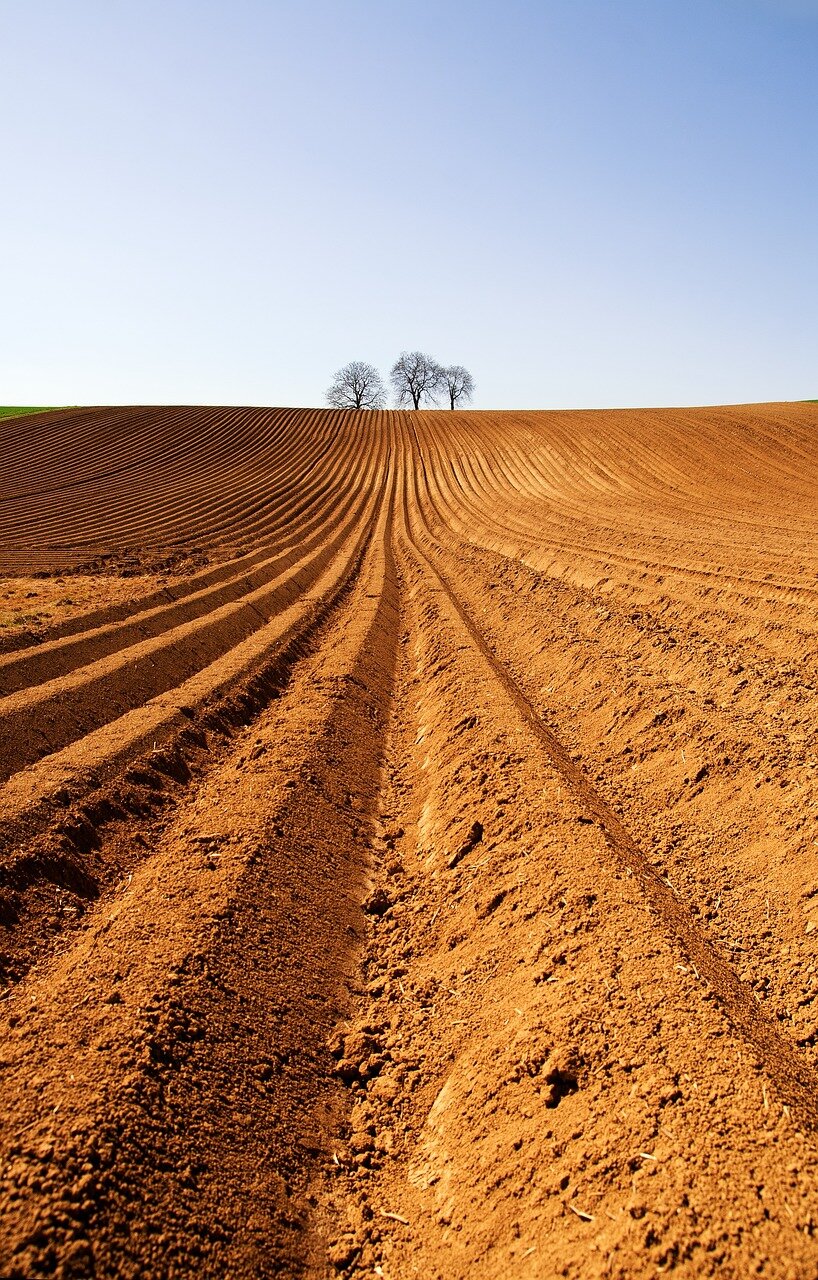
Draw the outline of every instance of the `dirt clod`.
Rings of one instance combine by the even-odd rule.
[[[814,849],[818,675],[818,406],[791,405],[574,413],[423,413],[123,406],[31,415],[4,426],[0,554],[0,1068],[0,1276],[45,1277],[188,1275],[506,1279],[756,1275],[791,1280],[818,1274],[818,922]]]

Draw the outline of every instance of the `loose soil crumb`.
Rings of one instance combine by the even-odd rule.
[[[0,1275],[11,1280],[66,1280],[90,1276],[438,1280],[646,1280],[657,1275],[813,1280],[818,1272],[818,540],[818,406],[806,404],[604,413],[406,413],[149,406],[68,410],[4,423],[0,539],[0,755]]]
[[[44,638],[49,629],[69,619],[73,620],[98,609],[136,600],[162,587],[175,585],[183,575],[162,572],[133,574],[123,577],[114,574],[76,573],[47,576],[0,577],[0,649]]]

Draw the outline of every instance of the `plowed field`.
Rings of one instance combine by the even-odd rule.
[[[179,408],[70,409],[0,422],[0,591],[18,622],[0,629],[0,1276],[5,1277],[527,1277],[818,1276],[818,404],[668,411],[425,413]]]

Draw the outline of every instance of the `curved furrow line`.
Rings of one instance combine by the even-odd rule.
[[[637,637],[644,628],[666,654],[672,644],[671,671],[678,666],[683,688],[703,685],[703,672],[696,671],[690,647],[692,633],[696,650],[727,669],[757,671],[767,685],[777,680],[777,672],[797,667],[797,681],[787,698],[794,713],[798,702],[815,690],[818,673],[813,655],[818,621],[814,588],[802,584],[815,576],[814,540],[804,539],[798,550],[785,534],[776,559],[767,563],[772,572],[760,577],[751,542],[746,555],[740,533],[735,543],[725,542],[721,554],[709,528],[687,527],[687,550],[699,553],[698,565],[689,554],[681,554],[673,566],[663,563],[655,584],[637,585],[652,562],[645,554],[644,534],[634,537],[634,549],[629,558],[612,549],[621,539],[613,522],[604,530],[596,512],[586,512],[586,525],[599,544],[598,571],[590,571],[578,528],[564,531],[561,548],[553,544],[557,559],[526,553],[526,561],[552,575],[557,582],[573,582],[590,592],[598,613],[607,618],[611,610],[630,631],[629,640],[617,639],[616,644],[626,652],[638,649]],[[540,530],[542,509],[531,505],[531,545],[545,546]],[[491,546],[492,539],[481,534],[475,541],[476,516],[468,529],[457,528],[461,536],[473,545]],[[725,556],[721,563],[730,565],[729,573],[717,567],[701,569],[703,551],[709,557]],[[788,576],[800,558],[805,568],[800,585]],[[645,604],[628,620],[624,614],[629,601]],[[517,555],[517,548],[499,545],[496,538],[493,543],[504,555]],[[721,705],[732,705],[733,692],[731,688],[713,696],[729,699]],[[787,552],[787,576],[780,572],[781,551]],[[437,537],[445,535],[445,521],[436,528]],[[732,635],[732,644],[725,647],[723,636]],[[739,690],[749,682],[736,679]],[[608,543],[600,540],[601,533],[608,533]],[[644,701],[652,700],[648,689]],[[783,741],[776,752],[786,749]]]
[[[306,566],[287,582],[288,592],[279,598],[280,610],[212,662],[183,679],[131,709],[113,708],[114,716],[95,728],[85,725],[67,745],[52,750],[35,763],[13,774],[0,791],[0,846],[15,847],[23,820],[29,833],[38,810],[40,823],[53,816],[52,798],[69,787],[73,796],[93,787],[139,753],[165,743],[173,734],[187,730],[205,704],[227,695],[228,691],[294,644],[297,638],[332,604],[355,571],[373,528],[376,506],[371,503],[365,522],[348,529],[346,538],[333,548],[335,554],[317,575]]]
[[[7,442],[8,473],[13,474],[15,462],[24,469],[27,484],[35,465],[41,482],[51,474],[60,488],[80,480],[102,480],[99,468],[144,471],[147,457],[169,469],[200,467],[231,457],[232,435],[238,422],[252,418],[259,447],[266,443],[261,428],[266,420],[271,426],[270,443],[276,444],[276,437],[298,411],[250,410],[158,407],[122,409],[112,422],[108,411],[86,411],[71,418],[75,429],[70,431],[70,424],[46,423],[46,441],[32,452],[29,432],[19,434],[22,443],[15,461],[12,441]],[[76,459],[76,471],[67,482],[64,473],[62,453]],[[190,446],[200,445],[199,453]]]
[[[162,512],[162,525],[158,527],[154,518],[144,513],[144,503],[137,498],[122,504],[116,522],[109,519],[103,527],[106,540],[171,544],[200,541],[208,545],[219,539],[224,542],[237,533],[244,539],[251,539],[257,530],[274,536],[279,525],[290,518],[289,504],[294,484],[294,478],[269,474],[267,467],[259,469],[259,477],[242,490],[232,486],[219,475],[214,476],[205,491],[189,494],[174,483],[166,490],[157,484],[151,500]],[[303,457],[299,479],[304,488],[303,506],[312,499],[316,490],[321,493],[323,476],[309,474],[309,458]],[[81,528],[75,530],[75,544],[83,545],[79,535],[85,535],[85,545],[98,545],[100,530],[98,516],[90,525],[87,533]],[[282,499],[289,500],[280,511],[275,505]],[[256,514],[257,519],[249,519],[250,513]],[[273,514],[267,514],[272,505]]]
[[[667,580],[669,575],[681,575],[678,581],[689,589],[697,584],[705,591],[718,584],[721,589],[733,587],[732,581],[725,583],[723,571],[691,562],[687,544],[678,539],[669,549],[666,537],[656,538],[648,519],[638,531],[640,554],[632,556],[614,547],[621,530],[611,522],[607,527],[608,538],[603,544],[597,539],[604,523],[598,519],[594,520],[595,541],[589,541],[587,515],[564,516],[556,525],[557,537],[549,539],[541,508],[533,499],[527,506],[520,506],[516,520],[505,519],[503,527],[519,536],[527,531],[530,546],[534,528],[536,545],[542,549],[562,550],[569,544],[575,554],[581,553],[584,564],[609,572],[612,566],[620,566],[625,574],[637,568],[641,574],[651,573],[656,581]],[[777,574],[774,585],[752,571],[741,575],[740,585],[746,603],[753,608],[759,604],[775,605],[799,602],[809,609],[816,602],[816,589],[800,581],[787,580]],[[738,529],[727,535],[722,522],[708,538],[708,554],[713,560],[719,552],[725,559],[737,552],[748,537],[757,539],[759,523],[736,521]],[[653,539],[666,554],[663,558],[645,556],[646,539]],[[741,601],[730,591],[737,608]],[[670,549],[674,558],[666,558]],[[769,524],[763,531],[769,533]]]
[[[424,521],[424,507],[433,504],[428,492],[419,498],[417,488],[428,485],[429,470],[422,467],[410,476],[410,495],[407,502],[406,535],[411,549],[444,594],[492,676],[513,703],[531,735],[588,814],[600,828],[613,854],[636,878],[653,913],[679,943],[697,972],[711,987],[734,1026],[765,1061],[783,1100],[803,1127],[818,1131],[818,1075],[791,1041],[761,1009],[752,987],[741,980],[730,962],[698,924],[688,906],[673,890],[593,783],[584,766],[549,727],[513,677],[509,663],[489,643],[454,579],[456,557],[442,547]],[[443,570],[442,561],[454,562]]]
[[[458,482],[459,502],[443,486],[442,479],[447,469],[441,454],[441,448],[430,431],[424,439],[423,448],[434,462],[428,469],[428,487],[426,493],[429,502],[441,527],[449,527],[469,539],[475,531],[486,529],[485,511],[501,510],[504,514],[501,522],[496,516],[491,525],[493,535],[503,528],[519,542],[522,535],[512,527],[506,514],[510,500],[515,491],[511,484],[503,488],[500,484],[494,489],[481,485],[477,495],[473,500],[462,484]]]
[[[156,467],[155,452],[147,451],[147,456],[152,461],[146,467],[145,474],[129,472],[124,478],[132,492],[137,481],[145,481],[146,492],[132,494],[131,507],[125,507],[125,513],[130,517],[133,511],[150,511],[151,507],[150,499],[153,492],[166,506],[166,493],[169,485],[176,486],[182,490],[177,496],[177,502],[186,508],[190,504],[200,502],[196,484],[191,484],[191,480],[195,478],[197,468],[194,462],[191,468],[191,453],[195,454],[195,458],[201,456],[200,450],[204,442],[198,439],[196,451],[192,447],[193,439],[185,438],[180,446],[180,457],[179,476],[183,476],[183,471],[188,472],[181,486],[174,474],[164,474],[168,469],[165,458],[160,450],[161,467]],[[93,528],[93,522],[110,502],[112,492],[119,491],[106,489],[104,485],[96,484],[90,510],[84,504],[80,516]],[[40,518],[40,524],[45,527],[45,534],[40,534],[41,539],[46,536],[50,525],[54,524],[64,531],[60,539],[65,541],[65,526],[70,515],[70,508],[65,510],[65,503],[49,512],[46,508]],[[205,479],[211,483],[215,474],[223,484],[230,480],[229,468],[222,463],[207,458],[200,466]],[[314,441],[311,446],[311,450],[315,457],[320,456],[320,442]],[[104,538],[107,531],[104,526],[97,534],[97,542]],[[287,475],[289,461],[285,457],[282,463],[283,474]],[[167,525],[172,512],[163,511],[163,522]],[[253,470],[262,465],[267,466],[260,457],[253,464]],[[28,523],[29,541],[35,530],[30,519]],[[243,442],[240,438],[231,442],[237,451]],[[301,471],[305,470],[305,463],[309,463],[310,457],[302,457]],[[292,455],[297,457],[297,441],[292,448]],[[246,470],[246,463],[242,463],[237,470]],[[168,452],[169,442],[165,439],[165,453]],[[195,415],[194,425],[202,418]],[[79,535],[82,535],[82,523],[79,527]],[[184,466],[184,460],[187,456],[187,466]],[[149,528],[152,521],[148,521]]]
[[[58,412],[46,419],[27,418],[26,430],[9,429],[8,423],[2,432],[5,464],[2,493],[4,498],[31,491],[32,476],[36,474],[38,490],[44,491],[73,482],[75,475],[65,477],[62,450],[73,455],[79,476],[92,477],[96,468],[111,465],[111,452],[139,455],[143,452],[144,438],[140,433],[147,419],[157,424],[170,416],[157,410],[122,407],[107,409],[90,408]]]
[[[115,651],[67,674],[58,676],[44,683],[0,698],[0,777],[6,778],[44,754],[58,750],[129,710],[191,678],[196,671],[212,663],[224,652],[240,644],[282,610],[320,574],[363,519],[364,510],[371,501],[364,482],[364,494],[345,519],[306,556],[302,549],[293,569],[246,593],[239,600],[206,609],[186,623],[171,617],[169,625],[150,638],[115,646]],[[377,456],[370,459],[368,477],[373,481],[382,460]]]
[[[277,513],[277,520],[255,521],[247,521],[242,512],[248,505],[247,500],[235,497],[228,499],[216,497],[210,499],[211,509],[225,506],[237,515],[232,520],[232,526],[240,530],[243,522],[250,527],[250,532],[255,528],[255,524],[259,525],[261,531],[265,531],[264,524],[269,525],[271,534],[277,533],[277,526],[289,518],[289,512],[284,509]],[[332,475],[337,473],[344,464],[344,456],[343,451],[339,451],[337,456],[329,454],[333,461],[329,481],[320,473],[310,477],[305,486],[305,497],[301,500],[306,505],[317,487],[320,491],[327,484],[332,482]],[[125,514],[122,519],[122,528],[127,535],[129,543],[133,544],[134,539],[138,540],[138,529],[134,529],[134,517],[128,518],[128,504],[120,503],[119,506],[125,508]],[[272,486],[267,480],[264,488],[269,491],[271,487],[276,492],[284,494],[291,493],[294,486],[294,480],[292,475],[283,477],[283,483],[278,483],[275,479]],[[101,539],[99,521],[93,523],[93,517],[88,517],[92,528],[95,532],[90,540],[93,545],[99,547]],[[142,497],[132,498],[131,508],[145,509],[147,498],[143,494]],[[202,525],[208,526],[213,523],[213,516],[198,517],[198,522]],[[205,530],[196,528],[192,530],[193,537],[201,531],[210,532],[207,541],[213,541],[213,535],[210,531],[210,526]],[[28,546],[37,541],[31,537],[31,519],[28,526],[27,536]],[[178,539],[181,531],[191,535],[191,530],[186,531],[172,530],[174,537]],[[155,522],[151,520],[146,520],[148,531]],[[356,445],[352,439],[348,446],[348,452]],[[107,536],[112,535],[109,521],[109,529],[105,531]],[[189,500],[183,498],[183,504],[189,505]],[[269,499],[262,499],[262,504],[266,504]],[[65,544],[65,538],[61,538],[61,543]],[[169,531],[165,529],[165,538]],[[164,508],[170,504],[163,504]]]
[[[572,449],[568,442],[560,454],[548,449],[548,470],[542,471],[540,450],[531,447],[537,440],[521,441],[511,438],[502,452],[496,449],[491,454],[492,460],[504,465],[513,489],[518,491],[522,499],[539,500],[546,498],[564,507],[570,499],[571,477],[586,510],[589,497],[595,490],[605,501],[621,503],[635,496],[643,503],[648,490],[667,500],[667,487],[659,484],[657,474],[640,468],[636,459],[628,458],[627,472],[623,467],[621,454],[617,469],[612,464],[602,468],[594,445],[585,447],[575,441]]]
[[[3,1219],[0,1225],[0,1267],[37,1273],[42,1258],[63,1255],[67,1233],[59,1207],[74,1180],[74,1156],[85,1144],[84,1122],[99,1134],[98,1116],[117,1117],[117,1166],[108,1170],[83,1235],[94,1243],[71,1254],[84,1267],[89,1256],[98,1274],[126,1265],[144,1275],[171,1269],[241,1275],[299,1273],[311,1254],[311,1237],[303,1231],[299,1174],[315,1173],[317,1153],[305,1144],[306,1128],[317,1129],[338,1092],[325,1042],[349,993],[357,950],[356,934],[369,867],[368,831],[376,811],[394,663],[398,649],[397,588],[383,520],[354,592],[337,615],[343,640],[324,632],[296,670],[281,699],[257,721],[257,743],[266,754],[252,769],[235,770],[236,753],[212,764],[193,796],[151,841],[152,848],[133,869],[133,911],[114,885],[93,910],[94,960],[108,969],[115,955],[134,955],[136,982],[102,1012],[117,1019],[111,1090],[95,1071],[99,1055],[78,1053],[70,1083],[77,1096],[46,1109],[59,1128],[47,1205],[51,1226],[33,1236],[29,1225],[44,1203],[8,1194],[19,1172],[5,1159],[15,1127],[31,1133],[27,1099],[3,1131]],[[145,1214],[156,1214],[167,1196],[177,1204],[191,1164],[204,1171],[195,1156],[179,1161],[178,1137],[195,1151],[204,1137],[184,1104],[189,1079],[208,1113],[224,1105],[235,1111],[235,1089],[249,1057],[281,1053],[285,1044],[296,1070],[263,1091],[252,1078],[240,1086],[250,1106],[230,1142],[231,1154],[213,1161],[211,1226],[219,1257],[203,1244],[198,1218],[191,1218],[171,1246],[142,1231]],[[226,1013],[234,1031],[207,1033],[207,1062],[186,1064],[143,1110],[132,1105],[134,1073],[144,1045],[144,1026],[167,999],[175,1009],[181,998],[187,1019],[209,1024]],[[85,967],[88,938],[84,930],[71,940],[72,981],[55,983],[47,1033],[36,1036],[4,1067],[7,1086],[41,1057],[46,1065],[45,1092],[61,1085],[66,1039],[57,1050],[50,1037],[76,999],[77,983],[104,990]],[[186,821],[205,797],[219,796],[228,784],[232,804],[218,816],[228,835],[203,871],[201,851],[186,838]],[[249,1259],[231,1227],[236,1213],[246,1217],[249,1205],[269,1207],[271,1191],[276,1198],[271,1230]],[[136,940],[139,914],[159,925],[154,905],[163,900],[160,950]],[[85,1040],[90,1010],[85,1004],[66,1018],[73,1039]],[[238,1018],[254,1024],[253,1043],[237,1043]],[[209,959],[180,991],[178,976],[204,959],[203,943]],[[222,918],[223,939],[206,941],[209,925]],[[231,933],[253,943],[232,957]],[[153,1173],[141,1168],[141,1152],[150,1149]],[[339,800],[354,787],[356,809]],[[287,1004],[286,1027],[272,1012]],[[217,979],[234,967],[239,981]],[[197,1011],[216,995],[219,1008]],[[241,1164],[238,1182],[224,1169]],[[218,1125],[220,1145],[231,1126]],[[129,939],[118,936],[123,924],[132,931]],[[231,857],[233,843],[248,856]],[[139,1208],[132,1211],[137,1182]]]
[[[325,463],[313,465],[313,457],[305,450],[301,456],[297,476],[292,471],[272,472],[265,466],[243,486],[226,484],[219,475],[208,485],[212,493],[198,493],[193,500],[183,493],[171,501],[160,495],[164,507],[163,522],[174,541],[187,540],[204,535],[212,542],[214,529],[223,537],[244,526],[248,537],[257,528],[275,533],[277,525],[289,518],[288,504],[279,511],[275,507],[282,498],[292,499],[292,491],[297,482],[303,490],[302,504],[306,504],[314,492],[327,483],[324,475]],[[140,530],[132,518],[122,523],[124,529],[131,528],[133,536],[139,536]],[[156,537],[149,522],[143,532]],[[339,451],[338,464],[344,464],[344,451]],[[108,536],[116,534],[118,529],[109,525]],[[249,517],[260,512],[255,520]],[[354,447],[351,441],[347,449]]]
[[[268,540],[281,537],[288,527],[305,518],[334,493],[340,474],[346,470],[349,462],[354,462],[355,474],[343,482],[348,485],[356,484],[366,461],[365,456],[354,440],[349,440],[344,449],[334,454],[332,467],[328,470],[323,466],[297,481],[291,480],[276,487],[254,492],[252,496],[233,506],[229,519],[222,517],[218,527],[222,538],[239,537],[246,541]],[[197,518],[198,523],[177,530],[175,537],[182,540],[200,539],[212,526],[212,516],[203,517],[200,513]],[[294,489],[298,495],[297,499],[292,498]]]
[[[618,414],[596,415],[605,421],[605,431],[595,430],[589,434],[591,462],[599,469],[599,457],[607,451],[616,465],[606,464],[603,472],[618,486],[625,484],[627,490],[641,499],[648,491],[667,498],[666,486],[673,490],[680,488],[690,471],[691,443],[689,439],[683,452],[684,464],[670,463],[667,454],[667,439],[662,439],[657,429],[653,442],[645,424],[650,421],[642,414],[635,419],[640,429],[638,448],[632,429],[628,432],[617,431]],[[563,448],[555,455],[551,443],[543,440],[542,447],[548,450],[557,472],[551,471],[556,481],[556,485],[546,487],[564,496],[566,478],[573,466],[572,453],[581,455],[588,452],[588,442],[583,443],[578,429],[573,440],[566,439]],[[719,475],[719,484],[723,487],[725,481],[723,453],[720,465],[715,466],[711,450],[699,469],[707,476]],[[553,437],[558,415],[534,415]],[[747,462],[744,457],[734,469],[740,483],[746,485]],[[587,489],[587,475],[582,470],[578,473],[585,493]],[[526,450],[526,461],[536,462],[537,455],[530,459]],[[700,434],[703,426],[699,420],[696,428]],[[649,468],[644,462],[648,456],[652,460]],[[512,447],[519,448],[518,442],[511,440]],[[660,486],[655,483],[660,475],[663,482]],[[709,501],[709,495],[705,494],[703,502]],[[689,499],[695,496],[688,489]],[[576,419],[580,415],[567,415]]]
[[[515,498],[513,490],[505,492],[505,501],[499,504],[503,514],[502,522],[494,520],[487,526],[483,514],[484,510],[495,511],[498,505],[496,496],[485,488],[478,499],[468,500],[461,484],[457,497],[450,491],[448,498],[441,494],[436,502],[439,514],[443,502],[448,508],[447,523],[473,542],[475,530],[482,527],[481,542],[500,548],[497,535],[501,528],[506,530],[516,547],[536,545],[544,550],[549,544],[543,520],[544,514],[542,507],[533,496]],[[742,577],[742,596],[738,596],[728,583],[729,608],[753,612],[760,602],[782,604],[799,602],[809,607],[814,601],[814,589],[797,583],[778,583],[772,588],[760,582],[757,589],[747,595],[748,577]],[[689,590],[692,582],[701,581],[703,590],[708,590],[714,573],[688,564],[682,567],[677,559],[649,561],[640,556],[638,563],[640,575],[651,571],[660,582],[670,575],[682,575],[679,582]],[[609,571],[612,563],[633,564],[626,556],[617,556],[609,540],[596,559],[587,541],[587,502],[584,511],[576,517],[573,546],[576,552],[581,546],[584,563],[598,565],[599,571]],[[560,553],[566,546],[564,516],[562,526],[557,522],[556,527],[560,532],[559,539],[550,545]],[[434,469],[437,479],[446,473],[445,468],[438,466]],[[810,628],[795,627],[800,635],[811,635]],[[734,537],[726,544],[733,548]],[[611,524],[611,534],[617,527]]]
[[[221,427],[230,421],[231,411],[207,411],[157,410],[126,410],[115,420],[120,431],[112,430],[107,415],[88,414],[91,424],[98,426],[97,439],[86,439],[80,430],[61,432],[57,423],[52,427],[48,439],[50,466],[45,465],[39,456],[22,451],[17,464],[25,476],[22,489],[12,490],[7,499],[32,496],[29,488],[31,471],[36,468],[41,480],[36,491],[44,497],[53,496],[56,500],[79,484],[102,483],[109,477],[150,475],[149,458],[163,466],[177,460],[183,464],[186,453],[190,466],[192,446],[199,442],[209,446],[221,439]],[[70,476],[65,475],[65,458],[70,458],[73,463]],[[43,484],[50,474],[53,478],[48,485]]]
[[[38,650],[44,654],[49,652],[52,644],[58,648],[63,637],[78,637],[82,644],[82,632],[90,632],[178,601],[212,586],[228,584],[230,580],[266,564],[277,556],[286,556],[304,540],[314,539],[328,518],[342,518],[354,497],[360,471],[366,461],[359,458],[352,482],[345,487],[333,516],[328,517],[326,509],[317,503],[327,490],[292,505],[275,532],[278,536],[266,540],[258,549],[196,573],[186,580],[166,586],[143,597],[122,604],[110,606],[64,621],[49,629],[48,638]],[[12,663],[18,659],[35,661],[35,657],[28,649],[22,653],[11,653],[0,662]],[[343,477],[339,475],[334,478],[340,481]]]
[[[187,730],[202,708],[267,670],[278,670],[281,653],[289,652],[305,632],[323,618],[354,576],[382,506],[387,476],[382,449],[370,459],[371,483],[361,502],[332,540],[325,538],[318,554],[305,558],[268,599],[266,612],[251,607],[245,638],[231,632],[225,652],[225,619],[211,618],[222,655],[189,674],[177,648],[172,651],[173,670],[154,671],[131,654],[120,655],[121,686],[116,694],[109,692],[102,721],[93,698],[80,707],[75,694],[73,727],[57,726],[45,713],[40,722],[50,748],[47,756],[14,774],[0,791],[0,836],[9,849],[19,845],[22,831],[30,835],[52,819],[55,795],[69,787],[74,795],[92,788],[147,748],[161,744]],[[30,710],[19,723],[32,728],[36,718]],[[210,655],[199,649],[199,663]],[[63,699],[70,682],[62,681]],[[155,692],[157,682],[165,691]]]
[[[475,464],[480,466],[486,481],[491,485],[500,488],[507,482],[512,490],[539,492],[535,465],[536,447],[539,443],[535,434],[515,422],[520,438],[508,429],[501,440],[496,434],[489,449],[475,448],[476,440],[465,441],[460,451],[463,465]],[[578,467],[578,458],[574,458],[569,454],[557,455],[554,472],[556,484],[544,484],[545,493],[550,493],[555,489],[564,491],[569,468],[577,467],[577,472],[586,483],[588,479],[587,468]],[[489,422],[484,424],[483,439],[494,424]],[[487,468],[485,460],[491,457],[491,466]],[[459,424],[453,424],[455,431]]]
[[[711,521],[713,520],[712,503],[710,503],[708,507],[704,500],[698,505],[703,507],[703,515],[708,514]],[[585,500],[584,507],[583,505],[576,514],[585,519],[585,523],[588,516],[588,500]],[[680,513],[684,509],[685,518],[690,518],[691,512],[691,505],[690,500],[686,500],[685,507],[680,509]],[[565,499],[563,499],[561,504],[563,516],[568,515],[568,509],[566,505]],[[669,495],[658,492],[657,501],[660,496],[667,502]],[[630,508],[629,509],[635,517],[639,516],[639,510]],[[649,508],[654,510],[653,520],[655,520],[655,508]],[[641,505],[646,510],[644,501]],[[646,520],[644,524],[649,524]],[[621,510],[621,507],[616,508]],[[614,526],[612,525],[612,531]]]
[[[373,461],[368,459],[369,473],[343,494],[330,512],[320,511],[311,525],[306,522],[293,529],[290,545],[284,539],[275,554],[252,557],[250,569],[245,562],[234,561],[217,575],[217,582],[209,582],[198,590],[186,590],[181,598],[168,600],[164,595],[160,603],[146,609],[134,603],[128,620],[121,619],[93,628],[87,627],[78,635],[68,636],[30,648],[0,656],[0,718],[3,713],[2,696],[64,676],[69,672],[113,653],[121,654],[131,646],[170,633],[180,626],[206,616],[213,618],[215,610],[239,604],[257,609],[262,605],[264,588],[306,555],[314,553],[345,524],[355,504],[374,478]]]
[[[205,1273],[483,1276],[697,1274],[814,1273],[818,1140],[818,898],[814,870],[817,666],[809,637],[818,627],[813,503],[816,406],[600,413],[340,413],[308,410],[130,409],[93,426],[75,413],[60,464],[45,459],[45,422],[31,436],[49,480],[85,445],[97,479],[29,501],[21,538],[82,537],[89,551],[172,536],[245,551],[172,587],[68,623],[43,644],[0,658],[0,738],[11,775],[0,790],[0,979],[8,982],[0,1267],[20,1277],[52,1270]]]
[[[171,484],[179,487],[177,482],[154,475],[155,467],[151,474],[146,493],[134,493],[130,501],[120,504],[124,509],[124,519],[120,522],[127,532],[128,517],[132,518],[134,513],[145,512],[146,505],[149,514],[158,506],[163,524],[167,526],[173,513],[166,510],[168,504],[161,487]],[[84,502],[79,512],[79,531],[74,536],[81,536],[85,525],[94,530],[97,544],[106,536],[113,536],[116,532],[116,525],[112,529],[110,520],[98,529],[99,513],[111,500],[111,495],[103,490],[95,495],[88,511]],[[61,532],[61,541],[66,542],[66,528],[71,529],[69,513],[63,508],[51,513],[44,512],[39,522],[45,529],[39,535],[41,540],[47,536],[50,528],[55,525]],[[199,503],[201,499],[195,488],[186,483],[177,502],[183,508]],[[217,502],[224,493],[221,470],[208,465],[214,477],[209,483],[217,489]],[[143,522],[149,530],[156,522],[156,515],[149,515],[147,521],[143,513]],[[135,477],[127,476],[128,486],[133,486]],[[147,505],[145,498],[153,497],[153,504]],[[36,525],[29,529],[30,541]]]
[[[556,527],[560,532],[560,542],[551,545],[565,545],[566,519],[573,519],[571,546],[581,550],[584,556],[595,557],[600,565],[618,563],[625,567],[634,565],[637,561],[613,549],[610,539],[602,545],[596,545],[588,540],[586,511],[585,519],[579,514],[570,518],[565,512]],[[756,588],[754,594],[757,599],[769,603],[777,603],[783,598],[811,603],[815,597],[815,589],[796,582],[779,581],[773,589],[763,580],[744,575],[741,586]],[[540,526],[537,533],[537,543],[544,548],[549,545],[541,505],[534,498],[519,506],[516,520],[505,518],[502,526],[512,535],[530,534],[533,527]],[[682,571],[688,581],[699,580],[705,585],[721,576],[719,571],[702,568],[689,563],[682,565],[678,559],[645,559],[642,551],[638,558],[639,567],[658,575]],[[474,528],[474,519],[481,509],[481,500],[469,506],[469,525]],[[735,534],[723,540],[725,550],[734,551],[737,540]],[[615,537],[618,529],[612,522],[609,527],[609,535]],[[650,522],[646,521],[646,532],[641,537],[651,534]],[[718,544],[714,537],[710,539],[711,552]],[[598,531],[600,522],[596,520],[594,528]],[[494,522],[493,529],[495,533],[499,526]],[[510,496],[506,496],[506,511]],[[531,515],[537,516],[536,525]]]

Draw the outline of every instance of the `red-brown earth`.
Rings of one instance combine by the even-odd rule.
[[[0,1081],[0,1275],[7,1277],[371,1276],[408,1277],[814,1277],[818,1272],[818,536],[818,406],[786,404],[655,411],[408,413],[150,407],[58,411],[0,423]]]

